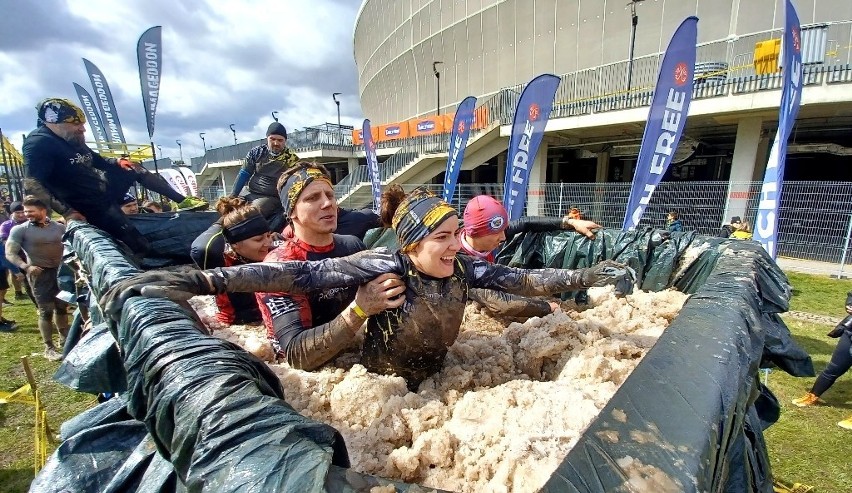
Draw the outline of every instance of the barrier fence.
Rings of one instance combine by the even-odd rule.
[[[849,249],[852,230],[852,182],[825,182],[785,181],[779,211],[777,256],[840,264],[840,273],[852,259]],[[762,182],[748,182],[706,181],[702,182],[663,182],[656,190],[639,226],[665,227],[667,212],[677,210],[685,229],[696,230],[701,234],[716,235],[732,216],[739,216],[754,225]],[[579,207],[587,217],[607,228],[621,228],[630,191],[630,183],[560,183],[540,185],[539,206],[536,215],[559,216],[566,214],[571,207]],[[452,202],[461,211],[473,195],[487,194],[498,198],[503,196],[503,183],[458,184]],[[371,201],[369,189],[363,188],[340,202],[341,207],[361,207]],[[211,187],[201,191],[203,197],[211,202],[223,194],[221,188]],[[442,184],[402,184],[407,191],[419,186],[425,186],[440,195]],[[728,196],[737,196],[741,205],[737,210],[728,208]]]

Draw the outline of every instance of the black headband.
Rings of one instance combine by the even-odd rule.
[[[269,224],[261,214],[254,214],[244,220],[227,228],[223,227],[223,235],[230,245],[260,235],[270,232]]]

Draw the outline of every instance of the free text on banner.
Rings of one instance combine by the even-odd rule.
[[[103,74],[98,67],[88,60],[83,57],[83,61],[91,82],[97,102],[101,112],[101,122],[111,143],[126,143],[121,125],[109,86]]]
[[[456,111],[453,123],[452,131],[449,142],[448,155],[443,192],[443,200],[450,202],[456,186],[466,147],[474,117],[474,111],[477,100],[474,96],[468,96],[459,105]]]
[[[368,171],[371,184],[373,199],[374,211],[378,214],[381,208],[381,179],[379,173],[375,142],[371,130],[370,120],[365,118],[362,128],[362,134]]]
[[[761,189],[753,239],[759,242],[773,259],[776,257],[778,209],[780,202],[787,149],[787,143],[798,113],[801,101],[802,81],[801,31],[799,19],[791,0],[787,0],[785,12],[785,29],[782,44],[782,85],[781,104],[779,114],[779,127],[772,145]]]
[[[523,214],[526,199],[530,173],[549,118],[555,94],[561,79],[553,74],[542,74],[531,80],[522,92],[517,104],[509,143],[503,202],[507,210],[509,220],[520,218]]]
[[[161,26],[155,26],[145,31],[140,37],[137,44],[137,56],[141,88],[149,139],[153,139],[156,111],[158,100],[162,66],[162,59]]]
[[[682,22],[673,35],[661,63],[658,78],[641,144],[622,229],[631,231],[637,227],[656,187],[670,165],[684,129],[693,92],[694,71],[696,55],[697,29],[698,17],[690,16]]]

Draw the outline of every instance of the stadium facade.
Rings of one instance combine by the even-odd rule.
[[[706,234],[731,215],[753,216],[771,142],[777,132],[781,81],[779,66],[783,0],[427,0],[364,0],[354,23],[353,44],[363,113],[372,121],[379,152],[381,183],[428,184],[439,187],[443,179],[450,123],[456,106],[467,95],[478,97],[477,122],[469,141],[459,181],[459,205],[463,207],[467,194],[486,192],[501,197],[512,116],[524,84],[540,73],[554,73],[561,78],[545,136],[532,169],[527,213],[559,214],[564,195],[579,205],[588,204],[596,220],[610,227],[620,223],[639,148],[661,55],[677,25],[689,15],[699,17],[694,93],[685,132],[674,161],[645,215],[651,225],[663,222],[667,206],[686,210],[687,223]],[[801,21],[804,73],[802,105],[789,145],[785,181],[852,182],[852,3],[848,0],[794,0]],[[337,180],[336,191],[343,204],[355,208],[372,202],[359,131],[324,126],[293,132],[290,144],[301,157],[330,164]],[[229,189],[245,151],[235,148],[217,150],[223,158],[193,158],[202,184]],[[834,202],[817,206],[832,216],[826,221],[842,233],[832,236],[834,254],[841,251],[852,207],[845,189],[812,193],[801,188],[808,197],[835,195]],[[801,221],[786,221],[810,206],[791,186],[782,199],[782,238],[788,226],[792,235],[799,235]],[[694,189],[689,185],[712,183],[722,187]],[[631,44],[635,9],[635,42]],[[825,223],[825,212],[814,216]]]

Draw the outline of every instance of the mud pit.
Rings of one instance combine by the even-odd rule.
[[[282,381],[287,401],[300,413],[336,427],[344,436],[354,470],[458,492],[523,492],[539,490],[571,448],[682,307],[687,295],[672,290],[656,293],[638,292],[621,300],[614,297],[610,288],[590,289],[590,308],[580,312],[572,311],[573,305],[565,304],[566,311],[520,323],[496,319],[468,306],[461,334],[450,350],[443,370],[423,383],[417,393],[408,392],[402,378],[370,374],[357,362],[357,353],[341,354],[332,367],[316,372],[295,371],[285,364],[269,364]],[[223,327],[212,318],[215,308],[211,297],[193,299],[195,308],[217,336],[235,342],[269,362],[273,359],[262,327],[244,326]]]

